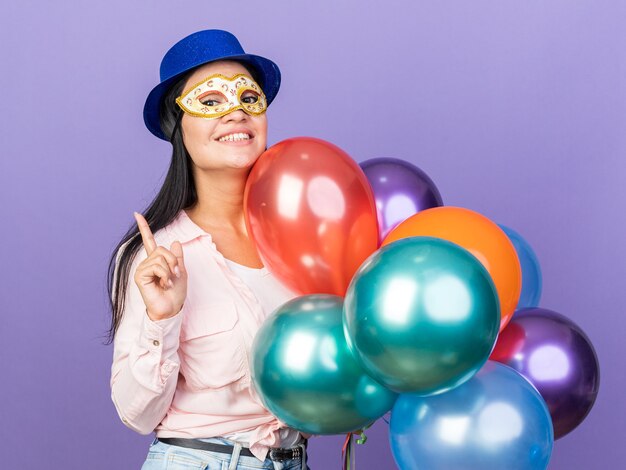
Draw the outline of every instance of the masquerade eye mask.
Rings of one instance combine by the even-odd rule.
[[[176,101],[183,111],[194,116],[206,118],[217,118],[239,109],[251,115],[261,115],[267,110],[266,98],[260,86],[247,75],[239,74],[229,77],[219,74],[214,74],[204,79],[183,93]]]

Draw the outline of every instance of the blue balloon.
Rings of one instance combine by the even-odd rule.
[[[547,468],[553,445],[553,428],[548,408],[537,390],[521,375],[509,367],[489,360],[484,367],[470,380],[456,388],[443,394],[425,397],[409,394],[400,395],[392,410],[390,428],[390,437],[393,456],[400,470],[442,470],[446,469],[483,470],[542,470]]]
[[[510,239],[514,246],[521,264],[522,276],[522,288],[518,304],[515,310],[538,306],[542,291],[542,276],[539,262],[535,253],[532,248],[519,233],[508,227],[498,224]]]

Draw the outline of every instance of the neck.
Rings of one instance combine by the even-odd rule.
[[[186,210],[187,214],[200,226],[210,228],[232,229],[245,232],[245,222],[243,208],[243,196],[249,170],[196,171],[195,180],[198,199],[194,205]]]

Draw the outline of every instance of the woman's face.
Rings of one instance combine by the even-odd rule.
[[[255,116],[249,115],[240,109],[218,118],[210,119],[202,117],[198,117],[184,113],[182,117],[181,126],[183,133],[183,141],[197,169],[239,169],[250,168],[265,149],[267,140],[267,123],[266,114]],[[185,90],[209,76],[218,73],[229,77],[239,74],[251,75],[247,69],[239,63],[232,61],[218,61],[199,67],[187,80],[184,87]],[[232,134],[240,134],[235,141],[226,137]]]

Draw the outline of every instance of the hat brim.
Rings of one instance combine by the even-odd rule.
[[[250,66],[256,71],[257,77],[261,82],[260,84],[266,97],[268,105],[273,101],[279,90],[281,81],[281,75],[278,66],[272,61],[263,57],[251,54],[240,54],[221,57],[194,65],[163,81],[151,90],[146,100],[144,107],[144,121],[146,126],[153,135],[163,140],[168,140],[165,136],[160,125],[160,108],[164,94],[168,91],[171,86],[187,73],[202,65],[222,60],[233,60]]]

